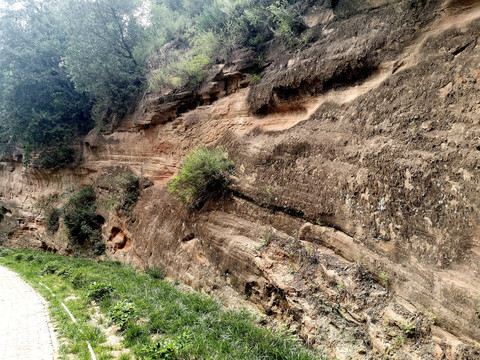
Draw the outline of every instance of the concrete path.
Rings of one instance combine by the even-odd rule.
[[[0,360],[52,360],[57,358],[57,341],[50,322],[44,299],[28,285],[16,274],[5,268],[0,266]]]

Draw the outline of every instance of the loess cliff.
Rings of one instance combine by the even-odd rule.
[[[48,234],[35,205],[42,197],[60,194],[79,185],[93,185],[98,195],[108,191],[99,180],[103,175],[128,168],[142,177],[139,198],[130,213],[112,212],[99,205],[106,256],[139,267],[162,266],[169,277],[238,305],[250,304],[295,329],[307,344],[337,359],[480,359],[480,321],[480,135],[480,3],[474,0],[426,1],[339,1],[318,2],[301,10],[310,29],[309,44],[295,51],[283,51],[279,44],[273,44],[259,66],[263,68],[260,81],[253,81],[248,68],[256,60],[250,52],[239,50],[231,63],[216,65],[198,91],[169,95],[146,93],[139,105],[107,132],[92,131],[79,146],[84,161],[75,168],[51,171],[23,167],[21,155],[0,159],[0,245],[37,248],[69,254],[71,250],[62,231]],[[198,144],[223,146],[236,168],[226,196],[191,214],[167,191],[166,184],[177,172],[186,154]]]

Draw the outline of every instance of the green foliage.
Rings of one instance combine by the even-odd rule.
[[[277,0],[267,7],[269,14],[269,19],[272,24],[274,24],[274,34],[287,48],[297,46],[301,41],[298,35],[307,28],[299,14],[292,10],[287,0]]]
[[[380,284],[385,287],[388,287],[389,283],[389,277],[387,273],[385,272],[381,272],[378,276],[380,280]]]
[[[146,273],[150,276],[155,279],[163,280],[165,277],[165,272],[162,268],[158,267],[148,267],[146,271]]]
[[[178,175],[174,177],[168,185],[169,190],[176,195],[177,199],[191,209],[196,209],[200,208],[210,199],[215,196],[221,195],[226,192],[228,183],[228,175],[233,172],[233,163],[226,158],[225,152],[220,149],[209,149],[205,146],[199,146],[188,155],[184,161],[181,167]]]
[[[57,272],[60,268],[59,264],[55,262],[50,262],[46,264],[45,265],[41,271],[41,274],[44,275],[53,274]]]
[[[267,232],[267,231],[262,233],[262,239],[260,244],[256,246],[257,251],[258,250],[262,250],[266,248],[272,242],[273,238],[273,234],[271,232]]]
[[[38,156],[33,163],[34,166],[46,169],[54,169],[65,168],[71,166],[75,163],[76,159],[76,154],[74,149],[66,145],[57,146],[49,147],[41,151]]]
[[[48,231],[53,233],[57,231],[59,227],[59,223],[60,215],[61,214],[60,210],[56,208],[51,207],[46,210],[45,215],[45,226]]]
[[[98,229],[101,224],[101,222],[95,211],[97,206],[96,201],[96,196],[94,190],[90,187],[85,187],[73,194],[63,208],[63,218],[69,240],[72,245],[82,245],[88,241],[94,242],[98,241],[99,234]]]
[[[25,6],[0,9],[0,143],[18,146],[25,146],[26,163],[28,163],[28,155],[33,151],[39,151],[52,144],[65,144],[75,136],[84,134],[93,126],[89,119],[90,103],[84,94],[76,91],[65,69],[61,64],[66,47],[64,28],[60,27],[56,13],[56,1],[52,0],[39,1],[29,0]]]
[[[300,43],[305,26],[295,7],[285,0],[178,0],[27,0],[24,6],[7,6],[0,9],[0,151],[23,147],[25,154],[24,163],[51,169],[68,166],[75,161],[75,155],[70,147],[72,139],[83,136],[94,127],[93,117],[100,125],[126,113],[147,86],[156,91],[193,89],[203,81],[211,64],[231,61],[232,52],[240,48],[250,48],[261,54],[270,40],[275,38],[287,47],[295,47]]]
[[[251,81],[249,81],[253,84],[256,84],[260,82],[261,81],[261,77],[258,75],[253,75]]]
[[[32,254],[28,254],[27,256],[26,254],[25,261],[33,261],[34,259],[34,255]]]
[[[130,171],[121,171],[107,174],[101,177],[98,181],[102,188],[108,189],[109,194],[102,198],[103,205],[107,211],[118,210],[122,210],[128,213],[137,200],[139,195],[139,182],[140,178],[136,176]]]
[[[23,259],[23,255],[21,254],[17,254],[19,253],[15,254],[13,258],[14,258],[15,261],[22,261]]]
[[[96,240],[98,241],[94,242],[92,250],[93,255],[97,255],[98,256],[105,254],[106,248],[106,244],[100,240]],[[102,235],[100,233],[98,230],[98,234]]]
[[[265,0],[256,1],[250,0],[220,0],[206,1],[186,0],[173,3],[171,0],[157,0],[153,8],[152,17],[152,32],[149,36],[153,42],[159,39],[163,40],[155,43],[155,47],[150,49],[151,53],[151,66],[148,73],[149,88],[155,91],[174,88],[192,88],[202,81],[205,76],[207,67],[217,61],[226,61],[233,52],[239,48],[248,47],[258,51],[269,39],[276,38],[288,48],[298,46],[301,42],[301,33],[307,28],[301,17],[286,0],[279,1]],[[169,41],[179,38],[183,40],[184,45],[177,49],[171,51]],[[164,44],[169,51],[160,50]],[[177,19],[173,23],[170,18]]]
[[[59,221],[61,214],[61,210],[56,207],[56,205],[60,197],[56,194],[49,196],[42,196],[39,201],[35,203],[34,208],[44,215],[45,219],[45,227],[50,233],[54,233],[58,230],[59,226]]]
[[[141,4],[138,0],[99,0],[95,1],[81,0],[65,0],[60,2],[61,8],[60,12],[65,21],[63,25],[68,35],[67,48],[63,59],[66,68],[77,90],[87,93],[95,100],[94,117],[99,121],[111,112],[123,114],[131,103],[132,99],[142,91],[144,65],[135,57],[134,50],[136,44],[141,42],[144,35],[144,30],[140,23],[139,9]]]
[[[82,271],[74,271],[69,275],[71,285],[76,289],[83,288],[87,283],[87,279],[85,275]]]
[[[105,283],[101,283],[93,282],[90,286],[88,294],[88,298],[97,302],[106,298],[110,297],[114,289],[111,285]]]
[[[217,51],[220,44],[218,39],[213,32],[209,31],[196,36],[192,40],[192,48],[186,52],[176,52],[169,54],[168,65],[157,69],[153,72],[149,80],[149,84],[151,89],[158,91],[163,88],[169,87],[178,88],[192,88],[198,85],[205,78],[206,74],[205,70],[214,60],[214,56]]]
[[[415,325],[413,324],[409,321],[405,322],[407,323],[401,325],[401,328],[403,332],[406,337],[413,337],[416,333],[417,331]]]
[[[140,348],[139,353],[142,359],[148,360],[167,359],[177,359],[181,349],[181,344],[174,340],[170,339],[163,339],[154,343],[149,343],[145,344]]]
[[[137,309],[133,303],[122,300],[111,307],[108,313],[108,315],[111,321],[120,327],[120,329],[125,330],[128,323],[133,321],[137,316]]]
[[[124,342],[119,346],[126,346],[135,357],[140,359],[157,358],[167,358],[174,355],[181,359],[274,359],[297,360],[323,359],[322,354],[306,351],[297,337],[287,330],[267,328],[259,325],[259,318],[245,310],[234,310],[223,307],[220,302],[199,293],[183,292],[171,283],[160,281],[117,262],[104,261],[100,262],[81,258],[63,257],[55,254],[11,249],[9,255],[0,259],[0,264],[11,268],[26,278],[48,300],[64,346],[64,357],[89,358],[89,354],[81,349],[86,349],[85,340],[90,341],[99,359],[107,359],[113,357],[111,353],[105,353],[105,349],[112,349],[105,342],[105,337],[91,326],[91,299],[87,295],[89,290],[86,286],[77,288],[72,286],[71,279],[76,273],[88,274],[87,283],[107,284],[114,289],[111,297],[98,301],[95,307],[109,318],[120,319],[124,326],[123,332]],[[76,329],[72,332],[71,321],[58,300],[72,298],[67,304],[83,330],[81,334]],[[54,274],[41,274],[43,264],[59,264],[59,270]],[[14,254],[21,254],[25,260],[31,253],[43,261],[13,261]],[[58,295],[54,299],[47,290],[38,284],[39,281],[51,288]],[[62,270],[66,270],[67,277],[59,276]]]

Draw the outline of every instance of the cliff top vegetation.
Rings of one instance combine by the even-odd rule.
[[[226,61],[237,48],[251,48],[261,57],[266,43],[274,38],[282,40],[287,46],[294,46],[299,39],[298,35],[306,28],[295,9],[295,1],[279,0],[142,0],[29,0],[20,2],[9,0],[0,12],[0,151],[16,149],[24,154],[24,163],[40,167],[62,166],[77,159],[73,155],[59,162],[51,159],[56,154],[71,153],[72,139],[80,138],[97,125],[101,130],[114,116],[122,117],[147,89],[164,93],[192,89],[204,79],[208,66]]]

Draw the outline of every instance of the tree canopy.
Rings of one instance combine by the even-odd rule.
[[[73,139],[80,137],[92,129],[96,123],[106,122],[115,114],[122,116],[148,86],[153,92],[165,89],[183,89],[195,86],[203,80],[206,68],[213,63],[227,60],[233,50],[240,47],[249,47],[259,51],[259,46],[274,37],[288,36],[291,40],[296,38],[289,33],[295,14],[286,0],[31,0],[20,1],[8,0],[6,7],[0,9],[0,152],[12,146],[24,151],[27,164],[30,153],[47,155],[36,165],[51,167],[56,163],[56,156],[66,155],[64,161],[75,158],[69,149]],[[181,44],[172,47],[171,43]]]

